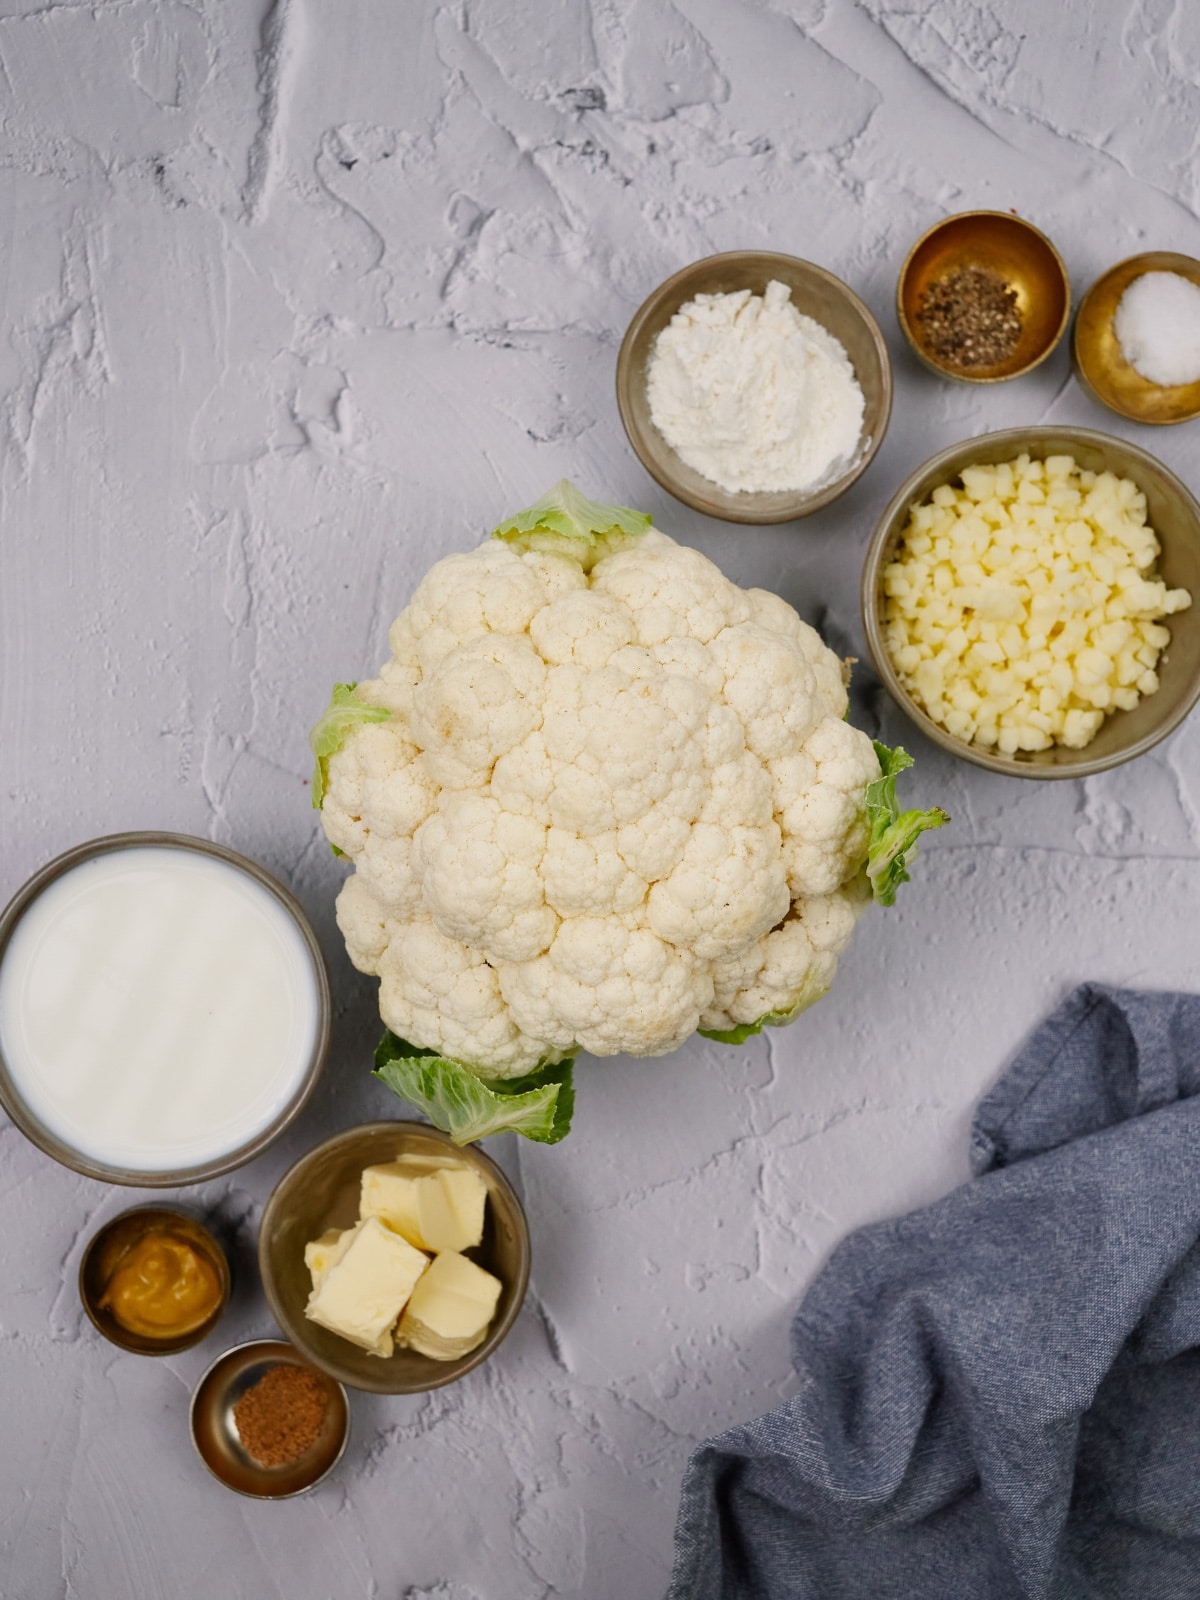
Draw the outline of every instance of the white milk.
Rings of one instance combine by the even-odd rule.
[[[16,1086],[32,1110],[61,1141],[96,1161],[145,1172],[196,1166],[232,1152],[266,1128],[291,1099],[309,1064],[318,1028],[318,990],[312,954],[285,907],[256,881],[218,858],[182,848],[151,846],[110,851],[72,869],[53,882],[22,914],[0,963],[0,1049]]]

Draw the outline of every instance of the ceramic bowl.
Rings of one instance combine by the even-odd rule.
[[[1045,779],[1077,778],[1111,769],[1145,752],[1177,728],[1200,697],[1200,507],[1183,483],[1149,453],[1123,440],[1085,429],[1044,426],[991,433],[958,443],[932,457],[906,480],[887,506],[872,537],[863,570],[861,596],[864,626],[875,669],[894,700],[929,739],[950,753],[992,771],[1018,777]],[[1093,740],[1083,750],[1054,746],[1048,751],[1010,756],[958,739],[928,717],[900,681],[885,644],[883,573],[894,555],[913,506],[925,503],[939,485],[958,483],[961,469],[973,464],[994,464],[1013,459],[1024,451],[1037,458],[1069,453],[1083,470],[1110,471],[1135,481],[1147,497],[1148,519],[1162,546],[1157,570],[1169,587],[1186,587],[1195,599],[1193,608],[1166,619],[1172,640],[1158,661],[1159,688],[1130,710],[1112,711]]]
[[[316,1373],[326,1390],[326,1409],[317,1438],[301,1456],[285,1465],[264,1468],[242,1444],[233,1411],[239,1400],[273,1368],[283,1364],[312,1368],[292,1346],[280,1340],[257,1340],[237,1346],[223,1353],[203,1375],[194,1392],[189,1414],[192,1439],[204,1465],[224,1486],[249,1497],[271,1500],[289,1498],[310,1490],[328,1476],[343,1455],[349,1435],[349,1406],[344,1388],[324,1372]]]
[[[451,1383],[487,1359],[506,1337],[525,1297],[530,1267],[530,1243],[526,1219],[517,1195],[499,1166],[474,1146],[459,1147],[434,1128],[414,1122],[382,1121],[351,1128],[311,1150],[284,1175],[267,1202],[259,1232],[259,1264],[267,1297],[280,1328],[309,1361],[350,1387],[381,1393],[416,1393]],[[397,1349],[389,1359],[375,1356],[304,1317],[312,1283],[304,1258],[305,1245],[329,1229],[350,1227],[358,1218],[361,1174],[366,1166],[394,1161],[400,1155],[434,1156],[452,1164],[468,1163],[482,1175],[488,1191],[484,1237],[481,1246],[466,1253],[503,1284],[495,1316],[483,1344],[457,1360],[437,1361],[408,1349]]]
[[[793,256],[759,251],[735,251],[698,260],[668,279],[644,302],[629,325],[618,355],[616,382],[618,408],[629,440],[645,468],[665,490],[691,508],[724,520],[749,524],[772,524],[798,519],[823,507],[845,492],[865,471],[882,443],[890,416],[892,393],[890,362],[882,335],[869,310],[847,285],[827,270]],[[796,310],[823,325],[844,346],[864,395],[865,409],[859,444],[851,459],[824,482],[803,491],[729,492],[710,481],[680,459],[651,420],[646,383],[647,367],[654,341],[681,306],[699,294],[729,293],[747,289],[761,296],[771,279],[787,284]]]
[[[1172,252],[1150,252],[1136,255],[1115,264],[1090,287],[1079,306],[1073,332],[1072,349],[1075,372],[1083,387],[1099,402],[1127,419],[1151,425],[1171,425],[1200,417],[1200,382],[1164,387],[1150,382],[1125,360],[1114,330],[1114,315],[1125,290],[1137,278],[1151,271],[1176,273],[1200,287],[1200,260]]]
[[[270,1120],[251,1135],[237,1139],[218,1154],[189,1166],[166,1164],[153,1168],[123,1166],[76,1147],[50,1127],[23,1091],[17,1075],[0,1050],[0,1105],[23,1134],[49,1157],[87,1177],[114,1184],[141,1187],[174,1187],[201,1182],[239,1167],[264,1150],[295,1120],[311,1095],[324,1064],[330,1035],[331,1003],[327,973],[320,947],[298,901],[258,864],[228,848],[194,836],[152,831],[140,831],[107,836],[79,845],[46,864],[18,890],[0,916],[0,962],[23,917],[41,894],[72,870],[111,853],[148,848],[176,850],[217,859],[254,883],[280,905],[300,936],[310,964],[316,1019],[308,1057],[297,1063],[297,1074],[286,1096],[272,1108]]]
[[[1032,224],[1008,212],[972,211],[947,217],[924,233],[911,248],[898,277],[896,301],[900,327],[920,360],[938,375],[969,383],[995,383],[1018,377],[1032,370],[1049,356],[1067,328],[1070,310],[1070,286],[1065,264],[1050,240]],[[953,273],[970,267],[994,272],[1015,290],[1022,323],[1020,340],[1007,360],[988,367],[965,368],[947,361],[930,347],[919,315],[923,296],[933,284]]]
[[[94,1327],[110,1342],[129,1352],[150,1356],[174,1354],[200,1342],[215,1329],[228,1303],[231,1281],[228,1259],[216,1237],[195,1215],[171,1206],[147,1205],[126,1210],[103,1225],[91,1239],[82,1257],[79,1274],[79,1295],[85,1311]],[[216,1271],[220,1296],[210,1316],[200,1325],[186,1333],[160,1339],[132,1332],[123,1327],[103,1303],[105,1289],[123,1257],[149,1233],[168,1233],[181,1238],[208,1261]]]

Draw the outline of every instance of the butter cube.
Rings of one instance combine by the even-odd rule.
[[[440,1164],[434,1171],[414,1164],[425,1158],[401,1158],[394,1162],[365,1169],[362,1176],[360,1217],[378,1217],[419,1249],[436,1252],[465,1250],[481,1243],[486,1201],[486,1184],[475,1168]]]
[[[455,1360],[481,1344],[496,1310],[502,1286],[499,1280],[459,1253],[447,1252],[437,1256],[416,1287],[402,1315],[396,1335],[397,1344],[411,1348],[435,1360]]]
[[[482,1242],[487,1195],[487,1185],[477,1169],[465,1167],[444,1167],[439,1175],[448,1206],[455,1219],[460,1242],[436,1247],[460,1252],[477,1246]]]
[[[373,1354],[386,1357],[393,1353],[392,1328],[428,1264],[428,1258],[374,1216],[359,1223],[339,1258],[329,1268],[310,1296],[305,1315],[315,1322]]]
[[[315,1289],[335,1262],[340,1259],[350,1244],[354,1229],[340,1230],[331,1228],[315,1240],[309,1242],[305,1247],[304,1257]]]

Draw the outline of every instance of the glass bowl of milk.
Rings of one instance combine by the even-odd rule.
[[[330,986],[318,943],[297,901],[256,863],[207,840],[169,833],[137,832],[90,841],[50,862],[19,891],[0,917],[0,1101],[14,1123],[49,1156],[90,1178],[137,1186],[177,1186],[215,1177],[253,1158],[288,1126],[308,1099],[324,1062],[330,1031]]]

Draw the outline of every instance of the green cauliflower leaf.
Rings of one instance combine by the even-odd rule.
[[[913,759],[900,746],[893,750],[875,740],[874,747],[881,766],[881,777],[867,785],[866,804],[870,833],[866,871],[876,902],[885,906],[893,905],[899,885],[910,880],[907,866],[915,859],[919,834],[925,830],[940,827],[950,820],[946,812],[937,806],[925,811],[915,809],[899,812],[894,788],[898,774],[914,765]]]
[[[811,979],[805,983],[787,1008],[769,1011],[753,1022],[739,1024],[728,1030],[710,1030],[701,1028],[697,1030],[702,1036],[724,1044],[740,1045],[748,1039],[761,1033],[764,1027],[776,1027],[788,1025],[805,1010],[818,1001],[828,992],[828,986]]]
[[[555,487],[531,506],[509,518],[494,530],[493,535],[526,549],[539,549],[561,554],[578,561],[587,572],[598,561],[632,539],[643,535],[652,522],[650,516],[625,507],[605,504],[588,499],[568,479],[562,479]]]
[[[466,1064],[407,1043],[388,1030],[376,1050],[374,1075],[398,1096],[416,1106],[457,1144],[463,1145],[495,1133],[511,1130],[539,1143],[557,1143],[569,1132],[574,1102],[571,1057],[555,1063],[542,1063],[535,1071],[519,1078],[483,1081]]]
[[[344,684],[334,684],[329,707],[311,730],[309,740],[315,759],[312,783],[312,807],[318,810],[322,809],[327,783],[329,758],[340,749],[353,728],[361,724],[387,721],[391,714],[387,709],[367,704],[358,696],[356,683]],[[334,846],[334,854],[343,854]]]

